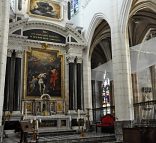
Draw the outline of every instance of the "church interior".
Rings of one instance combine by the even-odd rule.
[[[7,143],[13,143],[17,142],[24,143],[107,143],[156,143],[156,49],[156,0],[70,0],[1,0],[0,5],[0,94],[0,142]]]

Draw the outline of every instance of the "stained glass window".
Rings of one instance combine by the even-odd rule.
[[[71,0],[71,16],[72,16],[77,13],[77,12],[79,9],[79,0]]]
[[[13,11],[14,13],[15,11],[15,0],[10,0],[10,5]]]
[[[101,86],[102,90],[102,103],[103,111],[103,115],[110,114],[111,112],[110,105],[111,107],[110,100],[110,79],[105,76],[104,80]]]

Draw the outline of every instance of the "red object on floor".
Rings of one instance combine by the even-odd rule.
[[[102,121],[95,126],[99,127],[105,127],[114,126],[114,121],[115,121],[113,116],[110,114],[108,114],[106,115],[102,117],[101,117],[100,121]]]

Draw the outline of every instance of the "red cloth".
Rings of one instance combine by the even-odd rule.
[[[111,115],[106,115],[103,117],[101,117],[101,123],[97,124],[98,127],[103,127],[114,126],[114,117]]]

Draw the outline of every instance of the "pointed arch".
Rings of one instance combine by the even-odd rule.
[[[133,0],[124,0],[122,6],[121,13],[120,11],[120,15],[119,18],[120,16],[119,24],[120,22],[120,27],[119,27],[122,33],[124,33],[127,29],[128,22],[129,16],[130,11]]]
[[[110,23],[107,17],[102,13],[96,13],[93,17],[90,23],[87,34],[86,35],[86,41],[88,41],[88,46],[87,44],[88,48],[87,51],[88,49],[87,53],[89,57],[89,53],[92,39],[94,32],[96,28],[100,23],[102,20],[105,20],[108,24],[110,26],[109,22]]]

